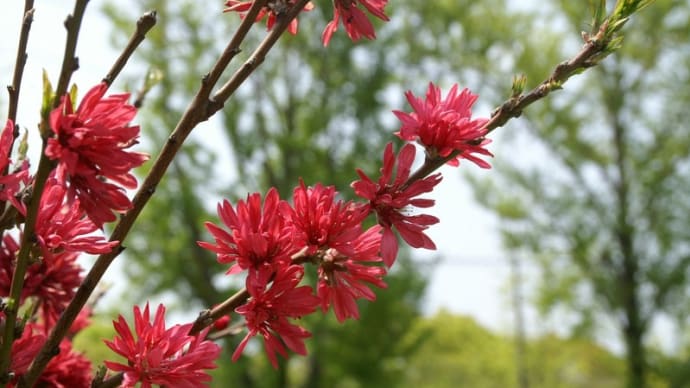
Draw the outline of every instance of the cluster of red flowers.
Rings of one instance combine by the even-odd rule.
[[[223,225],[205,224],[216,243],[199,242],[200,246],[215,252],[220,263],[231,264],[228,275],[247,270],[246,288],[250,298],[235,311],[245,317],[248,333],[232,357],[237,360],[249,338],[261,334],[271,363],[277,367],[276,353],[286,356],[286,347],[299,354],[306,353],[304,339],[310,336],[309,331],[288,321],[314,312],[319,305],[324,313],[332,307],[338,321],[359,317],[357,299],[375,300],[375,295],[370,287],[386,288],[383,278],[394,263],[398,252],[398,239],[394,230],[413,248],[435,249],[435,244],[424,232],[429,226],[439,222],[438,218],[427,214],[410,214],[414,208],[430,208],[435,200],[419,197],[432,191],[441,180],[441,173],[413,178],[411,173],[417,147],[409,142],[396,155],[391,142],[385,148],[379,180],[375,181],[358,169],[360,179],[352,183],[354,193],[367,201],[363,203],[339,200],[335,187],[318,184],[308,188],[302,181],[294,190],[292,204],[280,199],[276,189],[270,189],[263,200],[258,192],[251,194],[233,206],[227,200],[218,205],[218,215]],[[485,142],[482,127],[486,120],[471,120],[471,106],[477,97],[465,90],[459,94],[455,85],[445,100],[440,99],[440,90],[432,84],[424,102],[407,93],[414,112],[410,113],[394,112],[403,121],[399,136],[405,140],[415,140],[427,149],[427,162],[451,157],[449,163],[457,165],[457,158],[467,158],[485,167],[486,162],[477,159],[472,153],[490,154],[482,146]],[[315,293],[310,285],[302,285],[304,277],[303,263],[316,265],[318,276]],[[376,214],[378,223],[368,228],[363,227],[369,214]]]
[[[397,136],[406,142],[396,154],[392,142],[385,147],[379,179],[374,180],[358,168],[359,179],[351,184],[354,193],[365,201],[344,201],[333,186],[307,186],[303,181],[294,189],[291,203],[281,198],[274,187],[263,196],[255,192],[233,205],[227,200],[217,205],[221,225],[205,223],[215,242],[199,242],[200,246],[216,253],[218,262],[229,264],[228,275],[246,272],[246,298],[234,311],[243,317],[248,331],[232,356],[237,361],[251,337],[262,336],[270,362],[277,367],[277,354],[287,357],[287,350],[306,355],[305,339],[312,334],[293,320],[315,312],[333,310],[338,321],[359,317],[358,299],[375,300],[376,295],[371,287],[386,288],[384,277],[397,258],[399,238],[414,248],[436,249],[425,230],[440,221],[435,216],[413,212],[435,205],[433,199],[419,197],[432,191],[441,181],[441,173],[423,176],[411,172],[418,148],[410,141],[418,142],[426,151],[425,163],[458,165],[461,157],[488,169],[489,164],[475,155],[491,155],[486,149],[485,119],[471,119],[471,108],[477,96],[454,85],[444,100],[438,87],[430,83],[425,100],[406,92],[413,113],[394,111],[402,124]],[[88,91],[75,111],[70,95],[62,96],[58,107],[51,112],[45,156],[53,161],[54,168],[40,187],[28,171],[28,161],[22,160],[13,165],[10,155],[15,133],[14,122],[8,121],[0,136],[0,202],[2,233],[0,249],[0,297],[9,296],[17,261],[22,254],[30,260],[18,304],[31,303],[36,314],[27,322],[18,322],[20,335],[12,346],[8,377],[12,386],[25,373],[51,328],[74,295],[83,278],[76,258],[83,253],[106,254],[119,244],[98,233],[106,223],[133,207],[125,192],[138,184],[131,171],[149,159],[147,155],[128,150],[137,143],[140,128],[130,124],[137,110],[127,103],[128,93],[105,96],[108,86],[102,83]],[[205,370],[214,368],[221,347],[206,339],[209,328],[192,335],[193,324],[165,326],[165,307],[160,305],[152,318],[147,304],[143,311],[135,306],[133,330],[122,316],[113,322],[117,336],[105,344],[128,362],[105,361],[109,370],[122,373],[124,386],[199,386],[211,379]],[[375,38],[374,28],[363,9],[382,20],[389,20],[384,12],[387,0],[334,0],[334,16],[323,33],[323,44],[327,45],[341,20],[350,39]],[[38,383],[49,386],[88,386],[91,379],[90,362],[72,350],[70,340],[65,338]],[[295,0],[273,0],[260,10],[257,21],[267,16],[269,30]],[[34,229],[25,239],[23,222],[33,195],[40,195]],[[247,12],[254,2],[229,0],[226,11]],[[315,265],[317,277],[314,285],[306,284],[304,265]],[[85,309],[72,327],[71,334],[86,326],[90,309]],[[217,321],[216,329],[227,326],[227,316]],[[377,221],[370,227],[366,219],[375,214]],[[289,25],[289,32],[296,33],[297,20]],[[19,247],[18,238],[30,247]],[[304,11],[314,7],[308,2]]]
[[[327,25],[322,34],[323,45],[327,46],[341,21],[350,39],[356,41],[363,37],[370,39],[376,39],[374,27],[360,6],[376,17],[384,21],[390,20],[383,10],[389,0],[333,0],[334,12],[333,18]],[[258,22],[267,15],[267,28],[271,29],[275,23],[277,17],[294,5],[295,0],[273,0],[262,8],[256,18]],[[239,12],[243,16],[250,9],[254,1],[247,1],[227,0],[225,12]],[[293,19],[288,28],[289,33],[296,34],[298,25],[297,19]],[[309,1],[303,10],[310,11],[315,6]]]
[[[132,207],[124,188],[135,188],[138,183],[130,171],[148,159],[146,155],[125,150],[136,143],[140,127],[128,125],[136,113],[135,108],[127,103],[128,94],[105,96],[107,85],[100,84],[87,92],[77,110],[74,109],[69,95],[62,96],[60,105],[50,113],[50,127],[54,135],[48,139],[45,156],[55,161],[55,166],[44,183],[42,193],[33,192],[35,178],[28,173],[28,160],[21,160],[14,167],[10,156],[14,135],[14,124],[9,120],[0,136],[0,197],[3,221],[2,240],[0,247],[0,296],[9,297],[20,248],[17,238],[22,239],[24,232],[23,217],[27,217],[27,204],[32,195],[41,195],[31,239],[24,242],[32,245],[29,251],[29,262],[19,301],[20,304],[30,303],[36,314],[28,324],[18,323],[23,333],[12,346],[10,370],[15,380],[23,374],[45,339],[45,335],[74,296],[77,288],[83,282],[82,269],[77,260],[81,253],[100,254],[109,252],[118,245],[118,241],[106,241],[101,231],[104,223],[115,220],[114,212],[123,212]],[[41,376],[40,383],[49,386],[89,386],[91,378],[91,364],[81,355],[72,351],[70,341],[65,339],[60,346],[60,354],[53,359]],[[82,319],[73,327],[75,331],[86,325]]]
[[[67,188],[67,199],[71,202],[79,199],[81,208],[98,227],[117,219],[113,212],[122,213],[131,208],[131,203],[124,190],[137,188],[137,182],[130,170],[139,166],[148,159],[147,154],[125,151],[136,143],[140,130],[139,126],[129,126],[130,122],[136,114],[136,108],[127,103],[130,94],[120,94],[104,97],[108,85],[102,83],[91,89],[84,97],[75,113],[69,94],[62,97],[60,106],[50,114],[50,126],[56,136],[49,138],[45,153],[48,157],[59,162],[54,176]]]
[[[160,304],[151,323],[150,318],[149,305],[147,304],[142,312],[138,307],[134,307],[135,338],[122,315],[113,323],[118,335],[113,341],[104,341],[108,347],[127,360],[127,365],[106,360],[105,364],[110,370],[124,372],[123,387],[133,387],[140,381],[142,387],[147,388],[153,384],[172,387],[199,387],[203,382],[210,381],[210,376],[203,371],[215,368],[214,360],[219,357],[220,347],[214,343],[205,339],[207,330],[196,336],[188,335],[192,324],[176,325],[167,329],[165,327],[165,308]]]
[[[65,339],[60,343],[58,355],[51,359],[38,380],[36,386],[55,387],[89,387],[92,380],[91,363],[86,357],[72,349],[71,341]],[[22,334],[12,345],[10,367],[14,377],[9,381],[8,386],[12,387],[16,386],[18,380],[27,370],[32,361],[45,341],[45,327],[29,322],[23,329]]]

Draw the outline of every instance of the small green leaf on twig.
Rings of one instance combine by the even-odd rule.
[[[526,84],[527,78],[524,74],[520,74],[522,75],[516,75],[513,77],[512,90],[512,97],[518,97],[524,92]]]
[[[24,133],[18,147],[18,163],[27,159],[27,154],[29,146],[28,143],[28,132],[24,130]]]
[[[53,100],[55,96],[55,93],[51,83],[48,77],[47,70],[43,69],[42,77],[43,85],[43,91],[41,109],[41,116],[44,120],[48,119],[49,112],[51,111],[52,107]]]
[[[164,77],[164,73],[160,69],[151,67],[147,72],[144,84],[144,89],[148,91],[157,84],[162,81]]]
[[[591,35],[595,35],[605,20],[607,15],[606,10],[606,0],[590,0],[590,6],[592,9],[593,18],[592,16],[592,23],[590,33]]]
[[[160,69],[152,67],[148,70],[141,88],[137,93],[133,105],[138,108],[141,107],[146,96],[150,91],[150,90],[164,79],[164,73]]]
[[[76,84],[72,84],[71,89],[70,87],[69,93],[72,105],[73,110],[76,110],[76,103],[78,95],[78,89]]]

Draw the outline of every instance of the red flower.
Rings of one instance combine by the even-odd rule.
[[[372,14],[382,20],[386,21],[390,20],[384,12],[384,8],[388,0],[334,0],[334,16],[331,22],[329,22],[322,34],[322,39],[324,46],[327,46],[333,34],[337,29],[341,16],[347,33],[351,40],[355,41],[359,40],[362,36],[372,40],[376,38],[374,28],[365,13],[357,6],[361,4]]]
[[[28,267],[20,302],[22,304],[27,297],[36,297],[39,309],[43,318],[43,327],[51,328],[64,309],[74,296],[76,289],[82,282],[81,273],[82,269],[76,261],[78,254],[71,252],[62,252],[48,255],[38,262]],[[16,254],[20,247],[11,235],[7,234],[3,238],[2,248],[0,251],[0,296],[9,296],[10,280],[16,265]]]
[[[62,97],[60,106],[50,113],[50,123],[55,136],[49,139],[45,152],[50,159],[57,160],[62,172],[56,177],[69,179],[69,190],[72,195],[81,199],[81,205],[89,216],[98,226],[116,219],[112,211],[123,212],[131,208],[131,202],[127,199],[123,188],[133,189],[137,187],[136,178],[131,173],[132,169],[139,166],[149,158],[146,154],[125,151],[136,144],[140,129],[139,126],[128,126],[136,113],[136,108],[127,103],[130,94],[119,94],[103,97],[108,87],[104,82],[93,88],[85,95],[76,112],[74,112],[69,94]],[[115,183],[106,183],[105,178]]]
[[[39,377],[36,386],[47,387],[89,387],[92,379],[91,368],[91,362],[81,354],[73,351],[70,340],[63,340],[60,345],[60,349],[56,356],[51,359]],[[27,323],[23,330],[20,338],[16,339],[12,345],[9,370],[13,377],[9,382],[9,387],[14,387],[18,381],[26,372],[45,341],[46,337],[44,334],[45,330],[42,326],[32,323]]]
[[[267,29],[271,30],[277,19],[277,16],[287,12],[295,4],[295,0],[284,0],[280,1],[269,1],[267,5],[261,8],[255,20],[256,23],[265,17],[268,13],[267,25]],[[245,13],[250,9],[254,2],[255,1],[246,1],[228,0],[225,4],[227,8],[222,12],[236,12],[241,13],[241,18],[245,17]],[[295,17],[288,26],[288,31],[294,35],[297,33],[298,25],[298,21]],[[310,1],[304,6],[303,11],[309,11],[313,9],[314,5]]]
[[[65,203],[66,189],[53,178],[49,178],[42,195],[37,218],[35,232],[44,256],[48,256],[53,252],[60,252],[64,251],[71,252],[97,254],[110,252],[118,243],[117,241],[105,241],[104,236],[91,234],[100,229],[89,218],[85,218],[78,198],[70,204]]]
[[[29,267],[28,273],[22,293],[22,299],[31,296],[37,297],[46,328],[52,328],[66,306],[72,300],[77,288],[82,282],[82,267],[77,263],[78,253],[63,252],[44,257],[40,262]]]
[[[384,288],[388,285],[380,279],[386,274],[385,268],[377,265],[364,265],[382,262],[379,254],[381,242],[380,226],[376,225],[358,236],[352,244],[353,255],[346,255],[334,249],[327,250],[319,266],[319,282],[317,287],[318,295],[321,301],[321,306],[324,313],[332,305],[337,319],[341,322],[348,318],[359,319],[359,311],[355,299],[363,298],[372,301],[377,297],[365,283],[369,283],[380,288]]]
[[[293,247],[291,243],[291,233],[283,214],[288,204],[280,200],[276,189],[270,189],[266,196],[262,207],[260,194],[256,193],[248,195],[246,202],[239,200],[235,211],[227,200],[218,205],[218,214],[225,226],[229,228],[229,232],[209,222],[204,224],[216,241],[216,245],[206,242],[197,242],[200,246],[217,253],[217,260],[221,263],[234,263],[227,273],[232,274],[245,269],[249,269],[248,283],[251,278],[261,279],[266,283],[274,273],[290,263]]]
[[[259,334],[263,337],[266,352],[274,368],[278,367],[276,352],[287,358],[286,346],[297,354],[306,355],[307,351],[303,341],[312,335],[303,328],[290,323],[287,318],[298,318],[314,312],[319,303],[319,299],[313,295],[312,287],[306,286],[296,287],[303,277],[304,271],[301,266],[293,265],[277,273],[270,287],[267,290],[265,284],[252,278],[247,278],[247,289],[251,297],[247,303],[237,308],[236,312],[244,316],[249,332],[241,342],[233,354],[233,362],[238,359],[245,347],[249,339]]]
[[[383,235],[381,245],[381,253],[385,264],[389,267],[393,264],[397,255],[398,247],[397,239],[391,230],[394,226],[403,239],[412,247],[419,248],[435,249],[435,243],[423,232],[429,226],[439,222],[438,218],[427,214],[415,215],[408,215],[404,214],[408,206],[424,208],[433,206],[435,200],[414,198],[423,193],[430,192],[442,179],[440,173],[434,174],[413,182],[408,185],[406,183],[410,175],[410,170],[416,154],[414,145],[408,143],[401,150],[397,158],[397,168],[395,177],[393,181],[393,168],[396,163],[392,143],[388,143],[384,152],[383,165],[378,183],[375,183],[359,169],[357,170],[360,180],[352,183],[352,187],[357,195],[369,200],[370,209],[377,214],[379,224],[383,226]]]
[[[401,139],[409,141],[415,140],[425,147],[429,158],[446,157],[456,150],[461,152],[447,163],[456,167],[459,163],[458,158],[464,158],[472,161],[482,168],[490,168],[490,164],[471,154],[475,153],[492,156],[490,152],[482,147],[491,141],[482,138],[487,133],[483,128],[488,119],[471,119],[471,108],[478,96],[473,94],[466,88],[459,93],[457,84],[452,87],[445,99],[441,98],[441,89],[430,82],[425,100],[415,97],[411,91],[406,92],[407,99],[415,112],[409,113],[398,111],[393,112],[402,123],[400,131],[396,133]]]
[[[374,300],[376,295],[363,282],[371,283],[379,287],[387,286],[381,279],[386,273],[385,269],[379,266],[363,265],[382,262],[379,254],[381,238],[380,227],[376,226],[363,233],[362,224],[369,212],[369,206],[335,200],[336,192],[333,186],[325,187],[319,184],[313,187],[306,187],[302,181],[293,193],[294,209],[291,219],[296,248],[307,247],[306,253],[319,268],[318,294],[324,313],[333,304],[336,316],[341,322],[349,317],[358,318],[359,314],[355,300],[359,298]]]
[[[350,201],[346,202],[334,200],[337,193],[332,185],[325,187],[319,184],[313,187],[306,187],[304,182],[300,182],[300,186],[294,189],[293,195],[294,209],[290,217],[293,230],[293,238],[297,251],[303,247],[308,247],[307,254],[311,255],[321,248],[330,248],[338,250],[342,253],[350,255],[355,253],[351,245],[353,240],[362,233],[362,223],[368,214],[368,209],[366,205],[358,205]]]
[[[34,330],[36,324],[27,323],[22,333],[21,337],[17,338],[12,344],[10,359],[9,371],[15,376],[10,382],[9,386],[14,386],[19,378],[27,371],[31,363],[44,343],[45,343],[45,336],[38,330]]]
[[[4,174],[6,170],[8,173],[4,175],[0,175],[0,201],[9,201],[21,214],[26,214],[26,205],[18,199],[17,196],[23,186],[26,186],[29,182],[28,162],[23,162],[18,171],[9,174],[11,146],[14,138],[14,124],[11,120],[7,120],[6,124],[0,136],[0,174]]]
[[[133,387],[139,381],[142,387],[149,387],[153,384],[173,387],[201,387],[212,378],[203,370],[216,368],[215,362],[220,353],[220,347],[214,343],[204,339],[208,330],[203,331],[195,336],[188,335],[192,324],[176,325],[170,328],[165,329],[165,308],[160,304],[151,323],[148,302],[143,312],[136,305],[134,309],[134,325],[136,338],[132,335],[132,331],[122,316],[113,322],[117,335],[112,342],[105,340],[106,345],[116,353],[127,359],[128,365],[105,360],[105,365],[113,371],[124,372],[123,387]]]
[[[85,356],[72,350],[72,343],[68,340],[63,340],[60,345],[60,352],[53,358],[52,358],[38,379],[37,386],[54,387],[89,387],[93,378],[91,371],[92,367],[91,363]]]
[[[9,234],[2,235],[2,242],[0,245],[0,296],[4,297],[9,295],[11,286],[11,282],[16,264],[16,255],[19,250],[19,245],[14,238]]]

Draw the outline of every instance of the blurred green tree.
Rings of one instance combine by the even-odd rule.
[[[646,341],[653,326],[659,318],[669,318],[680,328],[687,326],[690,259],[687,189],[690,185],[690,138],[687,134],[687,124],[690,120],[687,67],[690,62],[690,41],[687,35],[690,7],[686,1],[659,0],[630,21],[622,49],[585,76],[567,86],[568,91],[541,102],[526,112],[518,125],[525,128],[524,136],[514,136],[496,153],[502,155],[517,151],[531,156],[518,161],[499,158],[496,170],[488,180],[475,180],[476,195],[479,201],[501,217],[501,230],[505,247],[537,263],[541,272],[538,294],[539,305],[544,313],[568,312],[577,319],[570,329],[573,334],[599,334],[606,317],[616,325],[627,354],[627,387],[648,387],[649,363]],[[578,2],[562,1],[544,12],[574,36],[577,31],[586,30],[587,8]],[[544,62],[538,57],[522,57],[515,67],[535,83],[544,77],[534,74],[532,64]],[[577,41],[565,38],[561,45],[576,47]]]
[[[404,341],[417,342],[420,337],[427,337],[410,360],[405,372],[406,379],[402,387],[415,387],[448,388],[462,386],[477,388],[502,387],[518,387],[512,339],[507,336],[496,334],[480,325],[470,317],[459,316],[442,311],[432,317],[418,320]],[[552,334],[528,340],[526,351],[529,362],[527,373],[530,388],[571,388],[582,387],[603,388],[619,386],[625,371],[624,361],[590,340],[584,339],[562,339]]]

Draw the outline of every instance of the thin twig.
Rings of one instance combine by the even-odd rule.
[[[122,382],[124,378],[124,375],[121,371],[99,382],[94,380],[91,385],[92,388],[114,388],[119,387]]]
[[[234,73],[230,80],[219,89],[213,96],[210,106],[209,116],[221,109],[224,103],[246,79],[264,60],[266,55],[279,38],[286,27],[302,10],[308,0],[300,0],[287,12],[283,15],[277,15],[277,23],[266,37],[252,54],[248,60]],[[278,30],[278,26],[283,27]]]
[[[23,77],[23,73],[28,56],[26,50],[34,12],[33,6],[34,0],[26,0],[24,10],[22,24],[15,63],[12,86],[8,86],[9,100],[8,120],[16,121],[21,84]],[[18,135],[18,130],[15,126],[15,139]]]
[[[5,376],[10,364],[10,356],[12,344],[15,338],[15,329],[16,321],[24,279],[29,263],[31,249],[35,242],[35,223],[42,193],[45,183],[54,164],[43,152],[40,158],[38,169],[35,175],[32,195],[27,206],[27,212],[20,250],[18,254],[10,288],[9,302],[5,312],[6,316],[2,347],[0,349],[0,377]],[[81,22],[88,0],[76,0],[73,15],[68,15],[64,25],[67,30],[67,37],[61,73],[56,96],[53,106],[57,107],[60,102],[59,96],[65,93],[72,73],[78,66],[78,61],[74,55]],[[54,355],[58,345],[54,345],[46,349],[46,354]],[[45,138],[43,146],[45,148]]]
[[[190,335],[195,335],[210,325],[215,321],[222,317],[230,314],[238,307],[245,303],[250,296],[246,288],[242,288],[225,301],[211,309],[203,310],[194,322],[192,327],[189,332]],[[300,264],[309,260],[310,256],[307,255],[308,247],[305,247],[291,256],[291,260],[292,264]]]
[[[209,310],[204,310],[201,312],[190,330],[189,335],[194,335],[198,333],[218,319],[233,312],[238,307],[245,303],[250,296],[246,288],[243,288],[220,304]]]
[[[128,43],[110,70],[101,82],[105,82],[109,87],[124,67],[131,56],[145,38],[147,33],[154,27],[157,21],[156,11],[149,11],[139,18],[136,24],[136,28]]]
[[[246,15],[237,31],[209,74],[203,77],[201,86],[164,146],[147,176],[132,201],[132,208],[120,218],[110,237],[111,241],[123,241],[143,208],[155,191],[155,189],[186,138],[199,123],[209,118],[210,106],[222,105],[225,101],[210,101],[209,96],[215,84],[231,60],[239,51],[239,46],[254,22],[257,15],[267,0],[260,0],[253,3],[252,7]],[[31,387],[52,357],[51,350],[56,348],[103,275],[112,262],[124,248],[119,248],[110,253],[100,255],[76,292],[74,297],[53,328],[30,368],[20,381],[20,387]],[[290,12],[278,21],[265,39],[275,42],[298,12]],[[309,0],[300,0],[294,7],[302,9]],[[231,95],[225,95],[226,100]],[[267,46],[263,43],[260,47]]]
[[[55,92],[55,100],[52,107],[57,107],[60,103],[60,97],[64,95],[67,91],[68,85],[72,75],[79,67],[78,59],[75,54],[79,33],[85,10],[89,0],[76,0],[74,9],[72,14],[68,15],[64,23],[67,33],[67,39],[63,56],[63,61],[60,75]]]

